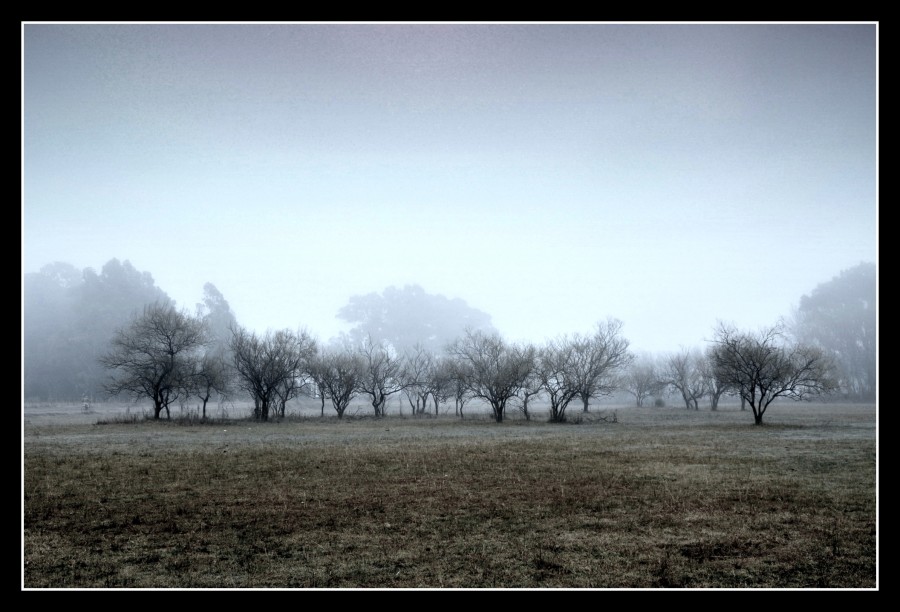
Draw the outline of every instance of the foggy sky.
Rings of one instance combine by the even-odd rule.
[[[417,282],[429,293],[460,299],[492,316],[493,325],[509,339],[540,342],[562,333],[589,332],[595,322],[616,316],[635,350],[667,351],[702,345],[719,319],[750,328],[775,323],[817,285],[862,261],[877,261],[877,26],[873,24],[84,24],[27,23],[23,25],[23,130],[22,273],[34,272],[54,260],[97,269],[114,256],[152,274],[158,286],[190,311],[201,299],[204,282],[212,282],[228,300],[240,323],[256,330],[305,327],[324,340],[348,326],[334,315],[353,296]]]

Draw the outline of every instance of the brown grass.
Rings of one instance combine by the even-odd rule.
[[[767,426],[755,427],[748,412],[621,408],[614,422],[591,418],[565,425],[512,419],[500,425],[483,418],[306,418],[263,424],[242,420],[208,423],[151,422],[25,425],[24,446],[23,588],[526,588],[626,588],[630,589],[701,588],[877,589],[876,518],[876,431],[873,405],[789,405],[772,408]]]

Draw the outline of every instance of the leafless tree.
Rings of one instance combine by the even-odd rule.
[[[679,352],[670,354],[664,358],[661,373],[661,380],[666,384],[680,393],[688,410],[697,410],[699,406],[698,401],[707,394],[707,379],[705,375],[705,359],[702,353],[696,349],[683,349]]]
[[[705,385],[706,393],[709,399],[710,407],[710,411],[716,411],[720,400],[722,396],[731,392],[732,388],[723,380],[717,375],[714,357],[714,347],[708,346],[705,352],[702,364],[702,375],[705,381]]]
[[[426,387],[432,398],[434,406],[434,414],[438,415],[440,404],[447,401],[452,397],[455,397],[455,389],[454,382],[455,371],[453,365],[453,360],[448,356],[442,355],[436,357],[432,365],[429,378]]]
[[[721,322],[715,332],[713,355],[716,376],[726,384],[737,390],[740,396],[751,407],[756,425],[761,425],[767,408],[777,398],[796,400],[808,399],[832,392],[838,388],[835,366],[826,353],[820,348],[787,341],[782,323],[755,332],[739,331],[733,326]]]
[[[421,344],[417,344],[405,352],[401,376],[403,392],[407,399],[413,414],[423,414],[426,410],[428,398],[432,393],[432,379],[434,375],[437,359],[433,352],[427,349]]]
[[[192,391],[202,402],[202,418],[206,420],[206,410],[208,402],[215,393],[221,397],[226,397],[230,391],[232,379],[232,373],[224,352],[221,348],[207,351],[195,364],[195,368],[191,377],[192,383]]]
[[[274,369],[283,372],[281,378],[274,388],[275,411],[281,419],[285,416],[287,402],[296,397],[311,384],[310,369],[310,363],[318,351],[317,342],[305,329],[294,332],[287,330],[279,330],[272,335],[272,352]]]
[[[313,357],[310,361],[308,369],[308,374],[312,384],[312,392],[316,398],[320,399],[320,416],[324,417],[324,411],[327,395],[327,391],[325,383],[325,378],[327,375],[322,359],[318,355]]]
[[[575,335],[570,344],[573,355],[571,366],[579,389],[577,395],[582,399],[584,412],[588,412],[590,399],[613,393],[621,386],[621,375],[634,358],[629,351],[629,341],[622,336],[622,322],[611,317],[608,321],[596,323],[594,334],[587,336]]]
[[[449,396],[454,399],[455,411],[455,415],[464,418],[463,410],[465,405],[472,396],[467,383],[470,377],[470,365],[462,361],[451,355],[445,357],[445,364],[449,371],[449,379],[448,384],[449,392]]]
[[[329,398],[339,418],[343,417],[352,400],[359,394],[361,381],[365,374],[365,366],[360,356],[354,351],[343,349],[334,349],[325,352],[315,359],[312,367],[313,377],[321,387],[325,396]]]
[[[639,356],[631,363],[622,379],[624,389],[635,398],[637,407],[643,407],[646,400],[652,397],[659,397],[663,392],[666,384],[660,381],[660,372],[655,358],[649,354],[644,354]]]
[[[579,393],[581,389],[581,382],[573,365],[576,357],[573,347],[573,341],[564,335],[556,339],[550,341],[539,350],[536,360],[536,372],[547,395],[550,402],[550,414],[549,421],[554,422],[565,422],[565,410],[569,404]]]
[[[488,334],[478,331],[467,330],[463,336],[450,345],[449,353],[468,366],[469,377],[466,384],[471,394],[486,401],[490,404],[496,422],[503,422],[507,402],[516,395],[525,382],[533,367],[533,359],[519,347],[507,344],[498,334]]]
[[[296,333],[286,330],[266,333],[260,336],[241,327],[233,326],[230,347],[239,386],[250,394],[254,401],[254,418],[264,421],[268,420],[270,409],[274,403],[276,413],[283,417],[286,403],[299,391],[298,379],[304,377],[309,372],[309,361],[317,352],[315,340],[303,330]]]
[[[529,411],[529,402],[533,398],[538,398],[544,391],[542,378],[538,369],[538,357],[539,351],[532,345],[527,344],[517,347],[524,359],[531,359],[531,366],[523,384],[520,389],[518,396],[523,403],[520,408],[527,421],[531,419],[531,414]]]
[[[275,386],[275,407],[279,417],[284,418],[286,411],[286,406],[289,401],[307,390],[313,382],[310,370],[311,361],[318,352],[317,344],[311,335],[304,330],[294,333],[284,330],[275,334],[276,352],[280,357],[278,364],[285,372],[293,371],[294,375],[287,374],[282,379],[280,383]]]
[[[392,350],[383,342],[374,342],[371,336],[367,336],[358,350],[363,366],[363,374],[360,379],[359,390],[369,396],[376,416],[383,416],[385,412],[386,400],[392,395],[400,392],[403,388],[402,373],[402,361],[394,356]]]
[[[159,419],[162,409],[170,419],[169,405],[191,392],[191,375],[200,356],[200,352],[207,340],[204,326],[200,320],[168,304],[154,303],[145,307],[142,314],[134,319],[131,324],[115,332],[108,352],[99,359],[100,363],[113,371],[112,379],[104,386],[110,395],[127,394],[137,399],[148,398],[153,401],[155,419]]]

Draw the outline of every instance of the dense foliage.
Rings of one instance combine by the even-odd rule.
[[[803,296],[795,316],[795,332],[803,342],[819,346],[831,355],[839,367],[841,390],[851,398],[874,400],[877,387],[877,271],[874,263],[862,263],[854,267],[843,271],[831,281],[820,284],[808,295]]]
[[[166,304],[172,302],[167,294],[156,286],[151,275],[134,268],[130,262],[113,259],[104,265],[99,274],[89,267],[81,271],[66,263],[55,263],[43,267],[40,272],[25,274],[23,281],[23,350],[24,394],[26,398],[49,400],[77,400],[84,396],[100,396],[107,373],[99,359],[107,350],[116,330],[124,326],[147,305],[153,303]]]
[[[355,325],[349,333],[351,343],[361,343],[368,339],[377,342],[387,341],[398,354],[412,349],[418,345],[432,352],[438,352],[462,335],[466,329],[494,333],[490,315],[470,306],[463,300],[427,293],[419,285],[406,285],[402,289],[390,286],[380,294],[374,293],[351,297],[347,305],[339,310],[338,317]]]

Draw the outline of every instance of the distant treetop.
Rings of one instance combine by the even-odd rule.
[[[351,341],[358,342],[368,337],[377,342],[388,341],[398,353],[418,345],[437,353],[462,334],[466,329],[479,330],[489,333],[495,332],[490,315],[468,305],[462,298],[451,299],[439,294],[429,294],[417,283],[400,288],[389,286],[381,294],[373,293],[351,297],[348,303],[337,312],[338,318],[357,325],[349,332]]]

